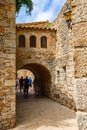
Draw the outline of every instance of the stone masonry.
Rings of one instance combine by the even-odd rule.
[[[18,24],[16,25],[17,37],[17,70],[22,69],[27,69],[29,70],[38,78],[41,92],[41,94],[48,95],[46,96],[51,97],[51,89],[50,91],[51,86],[54,86],[53,78],[55,78],[51,75],[54,75],[54,68],[56,53],[55,49],[56,47],[56,39],[55,34],[56,36],[56,30],[50,28],[50,23],[48,21],[44,21],[42,22],[36,22],[32,23]],[[25,37],[25,47],[19,47],[19,36],[22,35]],[[41,45],[41,37],[44,36],[47,38],[47,48],[42,48]],[[35,36],[36,38],[36,47],[30,47],[30,38],[31,36]]]
[[[14,126],[15,126],[16,120],[16,104],[15,85],[16,63],[15,65],[16,59],[16,37],[15,20],[15,1],[13,0],[0,0],[0,130],[7,130],[5,129],[10,128]]]
[[[82,0],[77,0],[76,2],[76,0],[72,2],[72,20],[73,28],[72,30],[73,34],[73,38],[72,42],[74,47],[74,58],[75,62],[74,67],[74,86],[76,94],[76,102],[77,108],[78,112],[77,110],[77,115],[79,130],[87,130],[87,2],[86,0],[80,1]]]
[[[15,97],[16,93],[15,87],[16,69],[18,70],[23,69],[27,69],[31,71],[38,79],[40,85],[41,93],[58,102],[76,111],[77,113],[77,118],[78,130],[87,130],[87,0],[67,0],[59,14],[52,24],[47,21],[19,24],[16,25],[16,34],[15,31],[15,5],[14,0],[8,1],[10,0],[1,0],[0,3],[0,60],[0,129],[5,130],[14,126],[16,122],[16,105],[15,101],[16,101]],[[30,47],[30,37],[35,35],[36,41],[36,47]],[[44,35],[47,39],[47,47],[43,48],[41,46],[41,39]],[[19,36],[23,36],[25,39],[25,46],[20,48],[19,43]],[[17,43],[16,41],[17,38]]]
[[[85,0],[68,0],[65,4],[63,8],[60,13],[56,19],[53,23],[53,28],[54,26],[57,30],[57,63],[58,63],[57,67],[59,80],[57,80],[58,87],[59,93],[59,95],[62,91],[65,95],[64,90],[69,90],[66,92],[68,95],[71,91],[70,90],[72,90],[73,95],[72,95],[74,98],[74,102],[76,102],[78,129],[79,130],[87,130],[87,1]],[[67,78],[66,76],[66,80],[65,84],[63,80],[61,83],[61,67],[62,69],[64,65],[65,67],[66,65],[66,69],[64,68],[66,72]],[[63,85],[61,84],[63,83]],[[62,85],[62,88],[61,86]]]
[[[76,110],[76,106],[74,94],[74,61],[73,52],[72,37],[73,33],[72,35],[71,16],[71,5],[70,1],[67,1],[63,8],[62,9],[60,13],[53,23],[52,22],[52,27],[56,29],[57,29],[57,33],[56,36],[57,40],[56,44],[57,48],[56,59],[56,73],[55,71],[56,79],[56,83],[55,88],[53,88],[52,92],[54,96],[55,100],[68,107],[74,110]]]

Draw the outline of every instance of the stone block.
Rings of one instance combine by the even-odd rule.
[[[8,86],[14,86],[15,84],[15,80],[5,80],[5,84],[3,85]]]
[[[15,102],[11,102],[11,112],[15,112],[16,108],[15,107]]]
[[[0,33],[4,33],[5,31],[5,27],[4,26],[0,26]]]
[[[76,79],[75,85],[76,91],[76,99],[77,108],[78,112],[79,110],[87,112],[87,78],[79,78],[81,79]]]
[[[77,114],[77,118],[78,130],[87,130],[87,113],[82,112],[78,111]]]

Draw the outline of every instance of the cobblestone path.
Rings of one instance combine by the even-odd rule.
[[[76,116],[75,112],[63,106],[56,102],[55,102],[48,98],[44,97],[39,97],[29,96],[28,98],[24,98],[23,94],[17,93],[17,123],[15,128],[11,129],[12,130],[77,130],[76,127],[76,119],[75,121]]]

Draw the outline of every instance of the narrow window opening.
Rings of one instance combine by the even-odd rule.
[[[72,29],[72,23],[71,19],[67,19],[69,20],[66,20],[68,28],[69,29],[73,30]]]
[[[18,38],[18,44],[19,42],[18,47],[25,47],[25,36],[24,35],[20,35]]]
[[[63,71],[64,75],[64,80],[66,80],[66,66],[64,66],[63,69],[64,73]]]
[[[41,48],[47,48],[47,39],[44,35],[42,38],[41,36]]]
[[[35,36],[31,36],[30,39],[30,47],[32,47],[36,48],[36,37]]]

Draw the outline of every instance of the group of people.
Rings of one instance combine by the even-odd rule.
[[[29,77],[27,75],[26,78],[22,78],[24,77],[22,75],[21,78],[17,81],[20,82],[16,84],[20,84],[16,86],[19,86],[20,90],[20,94],[23,90],[24,94],[24,95],[28,95],[29,89],[29,87],[33,87],[31,86],[33,85],[35,93],[35,95],[40,95],[40,91],[38,78],[35,77],[34,81],[33,82],[31,77],[27,78]]]
[[[25,95],[26,93],[28,96],[29,87],[32,87],[32,78],[30,76],[29,79],[27,75],[26,78],[25,77],[24,79],[22,75],[20,79],[19,80],[20,93],[21,92],[23,91]]]

